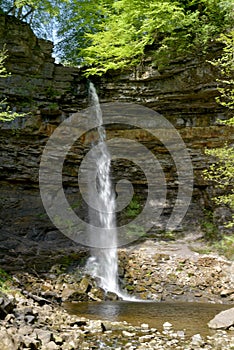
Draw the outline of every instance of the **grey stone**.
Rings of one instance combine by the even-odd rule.
[[[42,345],[45,345],[49,343],[52,339],[52,333],[49,331],[41,329],[35,329],[35,333],[36,333],[38,339],[41,341]]]
[[[227,329],[234,325],[234,307],[227,310],[225,310],[216,315],[210,322],[209,320],[208,326],[213,329]]]
[[[59,347],[55,342],[51,341],[47,344],[46,344],[45,348],[42,349],[49,350],[55,350],[59,349]]]

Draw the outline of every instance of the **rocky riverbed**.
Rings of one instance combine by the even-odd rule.
[[[204,302],[230,303],[234,302],[234,262],[227,259],[214,253],[204,254],[199,253],[199,251],[205,250],[205,246],[199,239],[195,239],[191,236],[179,240],[168,242],[147,241],[134,247],[121,250],[119,254],[119,272],[123,286],[130,294],[133,293],[142,299],[146,299],[158,301],[187,301],[191,302],[195,301]]]
[[[160,331],[143,322],[137,326],[124,321],[116,322],[99,319],[93,320],[81,315],[71,315],[63,308],[64,302],[96,301],[105,299],[114,300],[116,296],[110,293],[106,295],[97,285],[95,280],[84,274],[84,267],[79,266],[78,263],[68,267],[55,265],[48,273],[41,275],[30,273],[15,273],[9,282],[9,287],[1,292],[0,299],[0,350],[37,349],[45,350],[56,349],[66,350],[87,349],[202,349],[234,349],[234,338],[233,325],[229,325],[228,329],[222,329],[214,331],[208,336],[203,336],[199,334],[187,335],[185,330],[173,330],[173,324],[164,321]],[[122,288],[142,299],[161,300],[205,301],[230,304],[230,309],[234,299],[233,276],[233,262],[217,255],[205,255],[193,252],[190,248],[190,244],[186,241],[179,241],[172,243],[148,241],[134,247],[119,250],[120,266],[120,273]]]

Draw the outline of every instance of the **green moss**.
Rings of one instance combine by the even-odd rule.
[[[200,254],[210,254],[216,252],[223,255],[228,259],[230,260],[234,260],[234,234],[230,234],[232,235],[225,235],[220,239],[216,241],[208,242],[206,242],[206,245],[199,247],[195,247],[191,246],[189,247],[191,250]]]
[[[55,89],[51,86],[48,86],[45,90],[45,95],[49,98],[53,98],[60,95],[60,93]]]
[[[128,285],[124,288],[128,291],[133,291],[134,290],[134,286],[132,285]]]
[[[127,207],[125,211],[125,215],[127,218],[131,218],[135,217],[141,212],[141,208],[140,199],[138,196],[134,195],[131,201]]]
[[[234,260],[234,234],[230,235],[226,235],[219,241],[213,244],[213,247],[221,254],[222,254],[231,260]]]
[[[204,233],[204,236],[205,240],[213,242],[214,241],[220,238],[220,235],[217,227],[215,223],[214,224],[213,212],[211,211],[205,210],[204,213],[204,218],[202,222],[201,223],[201,227]]]
[[[146,233],[144,227],[143,227],[139,225],[134,224],[130,224],[128,227],[127,236],[130,237],[134,237],[136,240],[136,238],[146,236]]]
[[[5,292],[10,290],[12,286],[12,279],[10,275],[6,272],[4,270],[0,269],[0,291]]]

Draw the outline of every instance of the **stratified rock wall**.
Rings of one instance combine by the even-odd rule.
[[[58,64],[54,64],[55,60],[52,56],[53,46],[52,42],[36,38],[28,24],[22,22],[11,16],[0,15],[0,48],[5,47],[8,53],[8,58],[6,61],[6,67],[11,74],[7,79],[0,78],[0,94],[8,98],[8,101],[18,110],[29,111],[27,110],[39,111],[44,115],[49,112],[53,115],[59,114],[59,106],[63,104],[63,111],[71,112],[83,107],[87,91],[86,81],[82,77],[79,69],[65,67]]]
[[[169,66],[162,68],[158,67],[156,62],[152,62],[151,51],[147,60],[134,70],[128,72],[108,74],[101,78],[100,85],[100,95],[103,100],[107,101],[111,98],[119,101],[130,102],[134,101],[153,109],[165,116],[177,127],[200,127],[209,126],[216,123],[217,118],[225,118],[227,111],[224,111],[219,105],[215,103],[215,98],[218,94],[217,89],[217,80],[218,73],[215,67],[208,62],[220,53],[220,47],[213,47],[205,58],[198,53],[197,56],[180,59],[171,62]]]
[[[1,188],[0,203],[1,207],[0,220],[0,264],[5,268],[12,269],[30,267],[45,269],[63,256],[77,250],[77,245],[61,234],[50,221],[42,205],[38,183],[39,166],[42,152],[49,137],[60,123],[71,114],[86,107],[88,103],[88,83],[79,68],[70,68],[55,63],[52,54],[53,46],[51,42],[36,38],[29,26],[10,16],[0,15],[0,48],[5,45],[8,52],[6,65],[11,74],[8,78],[0,78],[0,96],[7,99],[13,110],[30,114],[23,118],[19,118],[10,124],[2,124],[0,130],[0,178]],[[132,102],[149,107],[165,116],[177,127],[189,150],[194,165],[194,195],[188,214],[180,228],[185,231],[196,231],[202,219],[204,208],[211,209],[212,188],[206,184],[200,172],[208,165],[204,155],[204,148],[222,146],[224,142],[233,140],[233,130],[217,124],[217,118],[227,118],[227,112],[215,103],[217,92],[216,73],[213,67],[198,53],[197,57],[174,62],[169,67],[159,70],[149,57],[140,67],[128,71],[109,73],[102,77],[96,77],[92,79],[96,86],[102,103],[109,102]],[[178,188],[176,170],[172,159],[159,142],[143,130],[128,128],[124,130],[117,126],[108,127],[107,134],[109,138],[121,135],[128,139],[136,139],[141,142],[157,155],[163,169],[168,185],[167,207],[163,213],[162,223],[165,223],[170,215]],[[82,158],[90,145],[78,140],[64,164],[64,185],[67,196],[78,214],[85,218],[87,213],[78,192],[77,169]],[[131,164],[122,159],[113,164],[113,181],[129,175],[139,199],[146,188],[146,180],[142,173],[135,169],[131,171]],[[125,213],[117,219],[122,223],[129,219],[129,212]],[[151,229],[151,237],[159,233],[155,229]],[[218,49],[214,48],[210,55],[215,55]]]

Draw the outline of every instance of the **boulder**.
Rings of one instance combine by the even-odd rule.
[[[88,295],[91,300],[96,301],[103,301],[105,298],[105,292],[102,288],[98,287],[94,287],[94,289],[93,287],[89,293],[88,291]]]
[[[209,320],[208,326],[213,329],[227,329],[234,325],[234,307],[227,310],[223,311],[218,314],[210,321]]]
[[[85,293],[89,291],[92,287],[90,280],[88,277],[84,277],[81,281],[79,285],[79,292],[81,293]]]
[[[105,300],[116,301],[114,300],[119,300],[119,297],[116,293],[108,291],[107,293],[106,291]]]

